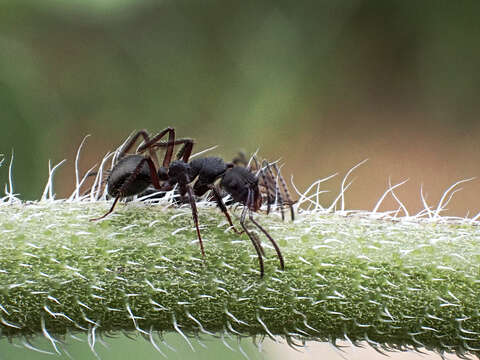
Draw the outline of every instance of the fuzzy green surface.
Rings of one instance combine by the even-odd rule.
[[[206,257],[202,260],[189,208],[172,209],[164,206],[137,204],[120,205],[113,216],[99,222],[88,221],[106,211],[110,203],[65,203],[57,201],[26,204],[0,204],[0,334],[7,337],[38,335],[57,337],[70,332],[92,332],[138,331],[148,336],[151,331],[193,333],[200,331],[249,335],[284,335],[287,339],[368,341],[373,346],[400,348],[423,347],[441,352],[476,353],[480,346],[480,229],[469,224],[425,223],[404,220],[397,222],[377,220],[368,217],[319,214],[299,215],[295,222],[283,222],[276,216],[254,215],[280,245],[287,265],[285,271],[278,270],[278,260],[264,236],[259,234],[266,249],[265,278],[260,280],[256,253],[248,237],[226,230],[224,217],[216,207],[199,207]]]

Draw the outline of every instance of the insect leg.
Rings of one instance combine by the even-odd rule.
[[[274,185],[273,184],[275,191],[275,198],[276,208],[280,207],[282,221],[284,221],[285,217],[283,206],[284,200],[283,202],[283,198],[281,195],[280,190],[278,186],[277,177],[275,177],[272,171],[268,162],[268,161],[264,160],[262,164],[264,166],[269,178]],[[278,174],[278,168],[276,168],[277,170],[277,176]]]
[[[280,267],[283,271],[284,269],[284,260],[279,247],[277,243],[275,241],[268,233],[259,223],[254,220],[252,212],[250,211],[249,213],[249,217],[252,222],[265,234],[270,241],[274,247],[280,262]]]
[[[264,252],[259,241],[254,237],[253,236],[247,228],[245,224],[246,216],[246,212],[249,211],[248,206],[244,205],[244,208],[242,212],[240,223],[246,234],[247,234],[256,250],[258,258],[260,270],[260,277],[263,278],[264,274],[264,264],[263,260]],[[247,201],[251,199],[252,197],[250,190],[247,196]]]
[[[247,202],[247,207],[249,210],[249,217],[252,222],[265,234],[270,241],[274,247],[280,262],[280,267],[283,271],[284,267],[284,260],[279,247],[277,243],[275,241],[269,234],[259,223],[254,220],[252,211],[250,209],[252,205],[253,207],[254,198],[252,195],[252,190],[248,189]],[[242,215],[244,215],[243,212]]]
[[[290,209],[291,215],[291,220],[294,221],[294,212],[293,203],[294,203],[291,198],[288,188],[284,179],[280,172],[279,167],[278,169],[277,164],[274,164],[273,166],[277,173],[278,179],[279,179],[285,194],[287,198],[287,203]]]
[[[109,215],[111,213],[112,213],[120,197],[116,197],[110,209],[107,213],[102,216],[98,218],[94,218],[89,220],[90,221],[97,221],[102,219]]]
[[[119,160],[120,159],[125,156],[125,155],[132,147],[140,136],[144,137],[145,142],[149,142],[149,136],[146,130],[144,129],[143,129],[134,134],[121,150],[118,156]]]
[[[120,159],[125,156],[125,155],[131,148],[135,143],[141,135],[144,139],[144,143],[148,143],[147,144],[151,142],[148,134],[146,130],[140,130],[134,135],[122,149],[118,157]],[[157,156],[155,152],[152,148],[148,148],[150,157],[151,157],[155,164],[158,165],[158,160]],[[141,151],[138,151],[139,154],[145,150]],[[144,148],[143,144],[140,148]]]
[[[199,227],[198,218],[198,213],[196,205],[192,188],[187,183],[186,187],[186,191],[188,194],[188,196],[192,212],[193,219],[195,224],[197,235],[199,242],[201,250],[202,256],[205,257],[205,253],[201,236]]]
[[[139,147],[138,152],[141,153],[147,149],[151,152],[154,152],[153,148],[156,143],[168,133],[169,136],[167,144],[167,148],[165,156],[163,162],[163,167],[168,167],[170,163],[173,152],[173,150],[175,139],[175,131],[172,127],[168,127],[163,130],[152,138],[151,140],[147,141],[141,146]]]
[[[218,191],[218,190],[215,185],[210,185],[209,187],[212,191],[214,195],[216,201],[221,210],[224,214],[231,228],[238,234],[242,234],[243,232],[236,229],[232,222],[230,215],[226,206],[223,201],[223,200]]]

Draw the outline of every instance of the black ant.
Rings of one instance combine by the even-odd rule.
[[[177,160],[172,162],[168,168],[159,172],[158,177],[166,183],[162,185],[161,190],[170,191],[177,185],[182,199],[187,195],[190,203],[194,219],[197,218],[197,209],[195,203],[194,196],[201,196],[211,190],[216,201],[232,229],[239,234],[245,232],[250,239],[258,255],[261,278],[264,274],[264,265],[263,261],[264,251],[257,237],[249,231],[245,224],[247,212],[251,222],[268,238],[274,247],[280,262],[280,268],[284,270],[284,261],[279,247],[275,241],[269,234],[253,217],[252,212],[257,212],[262,204],[262,197],[260,191],[258,177],[245,167],[237,166],[233,163],[225,163],[220,157],[203,157],[188,161],[193,148],[193,141],[184,143],[177,156]],[[244,205],[240,220],[243,231],[239,232],[234,226],[226,206],[220,194],[221,188],[230,195],[235,201]],[[203,253],[203,247],[200,234],[197,226],[197,233]],[[164,147],[165,143],[160,143],[152,146],[153,148]],[[220,178],[219,189],[214,183]],[[191,183],[197,179],[192,188]]]
[[[195,196],[201,196],[211,189],[217,203],[227,219],[229,224],[236,233],[240,234],[244,232],[248,235],[254,246],[258,256],[260,268],[260,277],[264,276],[264,265],[262,256],[266,256],[257,237],[247,229],[245,224],[247,212],[251,221],[265,234],[274,247],[280,262],[280,268],[284,270],[284,259],[276,242],[260,224],[254,220],[252,212],[256,212],[260,209],[263,200],[260,191],[258,177],[245,167],[237,166],[232,163],[225,163],[220,157],[205,157],[195,159],[189,162],[194,143],[192,139],[183,139],[175,140],[175,130],[169,127],[160,132],[151,139],[145,130],[138,131],[126,144],[121,150],[118,156],[118,161],[110,172],[107,180],[108,194],[115,199],[109,211],[102,216],[91,220],[96,221],[104,218],[112,213],[119,199],[141,193],[151,185],[159,191],[171,191],[177,184],[182,198],[187,195],[190,204],[202,255],[205,256],[204,249],[198,222],[198,213],[195,201]],[[230,194],[235,201],[244,205],[240,221],[243,231],[239,231],[235,228],[219,190],[214,184],[220,178],[220,188]],[[162,166],[157,169],[158,161],[155,151],[161,147],[167,147]],[[127,154],[141,135],[145,141],[137,150],[135,154]],[[183,145],[177,156],[177,160],[171,162],[174,146],[179,144]],[[167,142],[160,140],[168,133],[169,137]],[[141,155],[148,150],[149,156]],[[197,178],[192,188],[190,184]]]

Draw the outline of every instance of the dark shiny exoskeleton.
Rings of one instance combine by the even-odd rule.
[[[182,160],[173,161],[166,172],[159,173],[159,178],[166,181],[162,188],[164,190],[172,190],[176,184],[183,199],[187,195],[191,206],[194,219],[198,218],[194,195],[200,196],[211,190],[215,200],[227,219],[232,229],[239,234],[246,232],[257,252],[260,268],[260,277],[264,276],[264,267],[263,260],[264,252],[259,240],[245,225],[247,212],[252,223],[262,232],[266,235],[274,247],[280,262],[280,267],[284,270],[284,259],[276,242],[260,224],[254,220],[252,213],[258,211],[263,203],[258,184],[258,178],[245,167],[236,166],[232,163],[225,163],[220,157],[208,157],[198,158],[188,162],[192,149],[192,144],[185,144],[180,152]],[[227,208],[220,194],[222,190],[231,195],[235,201],[244,205],[240,221],[243,231],[238,231],[233,224]],[[197,234],[202,250],[203,248],[200,232],[197,226]],[[220,178],[219,189],[214,183]],[[195,181],[192,188],[191,183]]]
[[[224,174],[227,169],[227,165],[220,157],[205,157],[199,158],[193,160],[188,163],[178,160],[172,162],[168,171],[168,181],[170,185],[181,184],[189,184],[197,178],[196,182],[194,183],[193,190],[195,195],[200,196],[204,195],[207,191],[211,189],[211,185],[221,176]]]
[[[138,131],[126,144],[119,153],[117,162],[111,171],[107,180],[108,192],[115,200],[109,211],[101,217],[92,220],[102,219],[111,213],[119,199],[141,193],[151,185],[156,189],[162,191],[170,191],[177,185],[182,199],[187,195],[190,204],[202,255],[205,256],[204,249],[199,227],[195,196],[201,196],[210,190],[233,230],[239,234],[246,232],[256,250],[260,266],[260,277],[264,275],[263,257],[265,253],[257,236],[248,229],[245,224],[247,211],[251,221],[259,230],[265,234],[274,247],[280,262],[280,267],[284,270],[284,260],[279,248],[274,240],[263,227],[254,220],[252,212],[258,211],[262,204],[262,200],[257,177],[247,168],[224,162],[220,157],[204,157],[195,159],[189,162],[194,143],[192,139],[183,139],[175,140],[175,133],[173,128],[167,128],[151,139],[145,130]],[[244,205],[240,221],[243,231],[238,231],[234,226],[228,211],[220,193],[221,190],[231,195],[234,200]],[[144,144],[139,147],[135,154],[126,155],[141,135],[144,139]],[[159,165],[155,150],[161,148],[166,148],[162,166]],[[171,162],[174,146],[179,144],[183,145],[177,156],[177,160]],[[159,141],[168,133],[168,141]],[[220,178],[219,189],[214,183]],[[142,155],[148,151],[149,155]]]
[[[222,177],[220,185],[226,192],[230,194],[235,201],[243,204],[249,206],[250,210],[254,211],[258,211],[262,204],[262,199],[260,195],[259,186],[258,187],[259,182],[258,178],[250,171],[243,167],[234,166]],[[250,192],[252,200],[248,201]]]
[[[107,179],[108,194],[115,198],[111,208],[107,213],[100,217],[90,220],[93,221],[99,220],[110,214],[114,210],[115,206],[119,199],[135,195],[144,191],[149,185],[153,185],[156,189],[160,190],[160,183],[157,171],[160,172],[166,172],[166,168],[170,165],[174,144],[184,144],[192,139],[185,139],[175,140],[175,132],[173,128],[168,127],[156,135],[151,139],[145,130],[138,131],[125,145],[118,154],[118,160],[111,171]],[[159,146],[163,146],[168,144],[162,166],[157,169],[158,161],[155,151]],[[144,140],[144,144],[137,149],[137,154],[127,154],[141,135]],[[167,133],[169,135],[167,143],[160,141]],[[140,155],[147,151],[149,155]]]
[[[108,193],[111,196],[115,198],[132,196],[143,192],[148,186],[152,184],[150,169],[146,161],[137,171],[138,164],[139,165],[145,157],[142,155],[128,155],[119,160],[115,166],[111,171],[107,179]],[[132,181],[128,181],[131,176],[136,170],[137,172],[136,178]]]

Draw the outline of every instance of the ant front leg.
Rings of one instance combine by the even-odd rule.
[[[245,232],[248,236],[252,243],[257,253],[258,261],[259,261],[260,273],[260,277],[263,278],[264,274],[264,267],[263,256],[265,256],[263,249],[259,240],[250,233],[245,224],[246,216],[246,212],[251,210],[249,210],[248,206],[244,205],[244,206],[241,217],[240,223]],[[247,202],[251,196],[250,190],[247,197]]]
[[[269,233],[257,222],[254,220],[252,211],[250,210],[249,211],[249,217],[253,224],[257,226],[260,230],[267,237],[274,247],[277,254],[277,256],[280,262],[280,266],[281,270],[284,270],[284,260],[279,247],[275,240],[271,237]],[[250,206],[253,206],[255,199],[254,201],[254,197],[252,194],[253,191],[249,189],[248,191],[247,200],[247,208],[251,209],[250,208]]]
[[[225,216],[231,228],[238,234],[241,234],[245,231],[240,231],[236,229],[232,222],[230,215],[226,206],[218,190],[215,185],[208,185],[209,189],[213,192],[215,199],[218,205]]]
[[[284,200],[281,194],[280,190],[278,186],[278,171],[277,173],[277,177],[275,177],[270,167],[269,161],[263,160],[262,165],[261,175],[265,183],[267,191],[267,196],[268,210],[270,210],[270,204],[272,201],[275,205],[277,209],[280,208],[281,213],[282,221],[284,221],[285,217],[283,206]],[[269,187],[271,185],[273,188],[274,193],[273,198],[273,202],[271,197],[270,198]],[[266,180],[268,179],[271,183],[271,184]],[[266,172],[267,176],[264,176]]]
[[[249,217],[252,222],[253,223],[265,234],[270,241],[274,247],[277,254],[277,256],[280,262],[280,266],[281,270],[284,270],[284,260],[279,247],[277,243],[275,241],[268,233],[259,223],[254,220],[252,212],[250,210],[249,215]]]
[[[287,203],[290,209],[291,216],[291,220],[294,221],[295,213],[293,206],[294,202],[291,198],[288,188],[284,179],[280,172],[280,170],[277,165],[278,164],[273,164],[274,169],[277,173],[278,179],[279,179],[286,197],[287,199]]]

